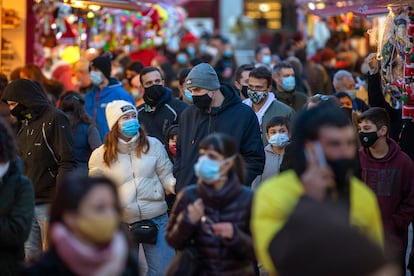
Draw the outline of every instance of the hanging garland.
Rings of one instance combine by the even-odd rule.
[[[35,29],[34,62],[42,68],[45,64],[45,59],[44,48],[49,48],[53,49],[59,45],[73,45],[77,46],[82,50],[89,48],[103,49],[105,51],[112,51],[121,47],[129,52],[140,50],[149,49],[166,43],[174,37],[182,27],[187,14],[183,8],[165,4],[152,4],[142,5],[142,11],[129,11],[117,9],[103,8],[97,11],[73,8],[68,5],[52,0],[35,1],[33,7],[36,23]],[[68,19],[75,18],[74,21]]]

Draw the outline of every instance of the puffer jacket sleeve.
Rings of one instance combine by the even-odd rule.
[[[188,188],[186,188],[179,192],[174,205],[172,209],[166,230],[166,240],[170,246],[176,249],[180,250],[184,249],[190,240],[191,236],[193,235],[197,228],[199,224],[194,224],[189,220],[187,212],[187,208],[191,201],[187,194]]]
[[[18,181],[19,181],[18,187],[14,195],[9,195],[15,197],[14,204],[8,216],[4,217],[0,217],[0,246],[1,248],[21,246],[28,237],[31,228],[32,220],[34,213],[34,193],[32,184],[28,178],[24,177],[19,177]]]
[[[254,253],[253,242],[250,229],[247,229],[247,231],[244,231],[237,226],[238,225],[233,224],[234,233],[233,238],[229,240],[227,239],[223,239],[223,243],[227,246],[233,251],[234,255],[238,256],[241,258],[245,258],[254,259],[255,254]],[[246,207],[248,211],[248,221],[251,222],[251,217],[252,199],[252,195],[248,198],[250,198],[248,206]],[[251,194],[250,190],[248,194]]]
[[[51,147],[53,148],[56,155],[58,166],[57,183],[61,183],[62,179],[66,173],[70,172],[76,168],[76,162],[74,153],[73,148],[73,138],[71,129],[69,121],[67,117],[63,114],[59,113],[55,120],[55,124],[52,129],[53,134],[50,138],[51,143]]]
[[[91,155],[88,163],[89,171],[89,176],[101,176],[103,175],[103,171],[101,168],[105,165],[103,161],[103,145],[93,151]]]
[[[243,133],[243,138],[241,139],[240,152],[244,159],[246,163],[246,180],[244,184],[250,186],[251,184],[257,176],[262,174],[264,168],[265,160],[265,155],[261,138],[260,130],[258,121],[256,116],[252,110],[248,114],[244,114],[250,118]]]
[[[154,141],[153,145],[157,148],[156,150],[158,154],[158,156],[155,169],[158,177],[160,180],[163,186],[164,190],[169,192],[175,194],[175,188],[176,180],[174,176],[173,175],[173,166],[169,158],[165,149],[159,140],[154,139]]]

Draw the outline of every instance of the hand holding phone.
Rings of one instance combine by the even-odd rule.
[[[309,142],[305,144],[305,155],[307,162],[307,167],[304,173],[302,174],[301,179],[303,186],[304,186],[305,194],[317,200],[322,200],[326,197],[327,191],[335,188],[335,184],[334,175],[332,171],[327,164],[327,163],[321,144],[318,142]]]

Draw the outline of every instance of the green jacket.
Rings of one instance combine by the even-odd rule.
[[[295,110],[296,112],[302,109],[302,107],[306,104],[307,100],[308,97],[304,94],[300,92],[294,92],[296,91],[290,92],[283,92],[275,90],[274,93],[277,99],[278,100],[289,106]]]
[[[18,275],[18,265],[24,261],[24,243],[28,238],[34,214],[34,193],[32,184],[30,180],[21,174],[16,162],[11,162],[8,170],[4,176],[0,180],[0,267],[1,275]]]

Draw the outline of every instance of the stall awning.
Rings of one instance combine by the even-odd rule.
[[[308,12],[322,17],[327,16],[337,15],[343,13],[352,12],[357,15],[365,16],[369,16],[379,14],[387,14],[388,12],[387,6],[396,7],[401,6],[405,6],[412,2],[409,0],[362,0],[334,1],[330,0],[326,1],[316,0],[296,0],[296,3],[307,10]]]
[[[139,11],[145,8],[154,4],[162,4],[170,6],[179,6],[190,0],[131,0],[68,0],[67,3],[73,5],[83,6],[94,5],[98,5],[103,7],[119,9],[135,11]]]

